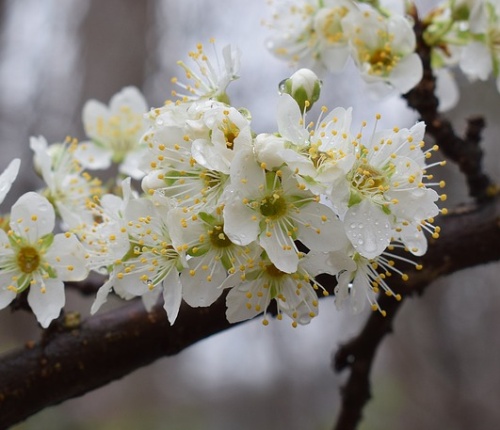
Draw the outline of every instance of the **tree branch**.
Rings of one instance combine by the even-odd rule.
[[[191,308],[187,305],[182,307],[175,325],[170,326],[163,308],[159,304],[149,314],[144,308],[141,301],[137,300],[115,311],[90,317],[80,324],[65,323],[55,327],[39,343],[29,343],[23,348],[2,357],[0,361],[0,428],[4,429],[24,419],[46,407],[80,395],[120,378],[141,367],[149,364],[160,357],[174,355],[201,339],[231,327],[225,317],[225,299],[223,297],[209,308]]]
[[[459,137],[455,132],[450,121],[438,112],[439,102],[435,94],[436,84],[431,65],[431,47],[426,44],[423,35],[426,27],[419,19],[415,10],[413,16],[415,23],[414,27],[417,40],[417,52],[422,60],[424,72],[422,80],[417,86],[404,96],[409,106],[416,110],[426,124],[426,133],[431,135],[446,158],[456,163],[465,176],[469,190],[469,194],[478,201],[485,201],[493,197],[498,190],[487,175],[482,170],[482,162],[483,152],[480,146],[481,134],[486,124],[482,117],[476,117],[468,120],[468,126],[464,138]]]
[[[191,308],[184,305],[174,326],[169,326],[164,310],[158,306],[151,313],[147,313],[140,302],[133,302],[117,310],[90,317],[81,324],[68,322],[58,326],[40,341],[6,355],[0,361],[0,428],[5,428],[18,422],[46,407],[83,394],[124,376],[136,369],[146,365],[161,357],[175,354],[194,343],[211,335],[231,327],[225,318],[225,301],[223,297],[209,308]],[[494,203],[443,218],[441,238],[431,244],[428,252],[422,259],[424,270],[412,273],[408,282],[395,282],[390,284],[399,292],[406,295],[423,289],[430,281],[463,268],[500,259],[500,204],[496,198]],[[339,371],[350,366],[351,376],[343,391],[343,410],[339,423],[348,422],[348,417],[358,415],[367,399],[360,402],[351,387],[363,386],[358,382],[365,380],[365,388],[369,396],[368,375],[376,348],[390,328],[397,309],[400,304],[391,297],[383,297],[379,300],[389,315],[385,318],[373,313],[359,337],[341,347],[334,364]],[[340,423],[338,429],[355,428]]]
[[[500,260],[500,201],[497,197],[493,202],[472,208],[466,208],[444,217],[441,224],[442,230],[440,239],[430,243],[429,250],[422,259],[424,270],[409,272],[409,280],[405,282],[400,279],[391,279],[391,287],[404,298],[415,293],[421,294],[429,285],[434,280],[462,269]],[[387,316],[383,317],[377,312],[371,314],[361,332],[355,337],[340,347],[334,358],[333,367],[338,372],[350,367],[350,375],[342,390],[342,400],[341,411],[335,429],[340,430],[350,430],[356,428],[362,417],[363,407],[371,397],[369,377],[376,351],[385,336],[391,332],[393,321],[404,300],[398,301],[383,294],[378,300],[381,307],[387,311]]]

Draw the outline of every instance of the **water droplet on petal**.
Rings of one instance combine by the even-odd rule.
[[[281,81],[278,86],[278,90],[280,95],[284,93],[285,91],[286,82],[288,79],[288,78]]]

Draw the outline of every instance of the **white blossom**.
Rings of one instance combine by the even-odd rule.
[[[52,234],[55,223],[55,214],[52,206],[47,199],[34,192],[28,192],[19,198],[11,210],[10,230],[6,233],[0,228],[0,308],[4,308],[20,293],[28,289],[28,302],[42,327],[46,328],[53,319],[57,318],[65,302],[64,281],[81,281],[87,276],[86,255],[85,251],[75,236],[69,233]]]
[[[76,155],[81,164],[85,167],[93,169],[107,169],[112,162],[119,163],[120,172],[138,179],[144,176],[138,166],[145,149],[140,144],[140,139],[146,129],[147,125],[144,116],[148,109],[145,99],[138,89],[134,87],[126,87],[112,97],[108,106],[96,100],[89,100],[84,106],[82,114],[84,129],[91,142],[83,142],[79,145]]]

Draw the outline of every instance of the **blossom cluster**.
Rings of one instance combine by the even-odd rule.
[[[455,86],[453,78],[449,71],[451,67],[457,67],[472,81],[489,79],[493,74],[498,91],[500,91],[500,52],[499,48],[500,36],[500,2],[496,0],[448,0],[429,13],[424,22],[426,26],[423,40],[432,48],[432,66],[438,78],[438,84],[443,88],[441,92],[445,107],[453,107],[458,98],[458,91]]]
[[[181,89],[176,100],[149,111],[139,90],[128,86],[112,98],[109,107],[97,101],[88,101],[83,110],[84,127],[90,140],[79,143],[73,138],[50,146],[42,136],[30,139],[36,168],[46,185],[42,191],[25,193],[11,209],[9,225],[0,234],[0,308],[6,307],[18,294],[28,291],[28,302],[43,327],[47,327],[64,305],[64,281],[83,281],[90,271],[106,276],[90,311],[96,313],[112,292],[126,300],[139,296],[148,310],[162,298],[170,324],[175,322],[182,300],[192,307],[209,306],[226,290],[227,318],[232,323],[266,313],[271,302],[276,302],[277,318],[290,317],[294,326],[308,323],[318,312],[318,293],[327,295],[326,289],[314,279],[323,272],[338,277],[334,296],[339,306],[347,300],[357,312],[367,303],[384,315],[375,298],[380,291],[401,298],[392,291],[386,279],[393,274],[408,278],[394,263],[398,260],[421,267],[394,249],[399,247],[418,257],[427,250],[426,231],[437,239],[440,230],[432,222],[441,211],[435,203],[446,198],[433,190],[444,185],[433,181],[428,169],[443,162],[426,163],[436,147],[424,148],[425,125],[420,122],[409,128],[377,130],[378,116],[372,125],[364,123],[357,133],[351,130],[352,109],[338,107],[329,112],[324,107],[315,122],[307,118],[309,106],[319,98],[319,78],[309,69],[298,70],[283,85],[276,112],[277,130],[258,134],[252,128],[250,112],[231,106],[226,89],[239,73],[239,51],[229,46],[222,51],[223,59],[212,63],[200,43],[190,55],[193,65],[180,64],[190,84],[172,79]],[[118,164],[119,180],[107,188],[86,170],[107,168],[112,163]],[[19,169],[19,161],[14,161],[0,178],[0,198],[6,194]],[[62,233],[54,234],[56,216],[60,217]]]
[[[419,56],[415,53],[416,39],[412,22],[406,15],[391,13],[380,6],[378,1],[367,2],[348,0],[274,0],[273,20],[268,24],[274,32],[268,41],[268,48],[275,55],[291,62],[315,69],[325,69],[330,72],[337,73],[343,70],[347,62],[352,59],[366,84],[369,92],[378,97],[393,93],[404,94],[418,84],[422,77],[423,69]]]
[[[316,71],[341,72],[349,61],[355,64],[370,93],[377,98],[392,93],[404,94],[416,86],[422,77],[422,63],[416,51],[416,38],[413,19],[419,19],[424,41],[431,51],[431,65],[437,80],[437,94],[441,112],[453,108],[458,101],[459,94],[453,71],[457,67],[472,81],[489,79],[493,75],[500,92],[500,0],[444,0],[425,16],[419,17],[412,2],[393,2],[393,8],[383,7],[380,1],[328,0],[271,0],[273,7],[272,21],[267,24],[273,31],[267,45],[271,53],[294,64],[309,67]]]

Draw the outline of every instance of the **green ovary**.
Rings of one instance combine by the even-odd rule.
[[[223,248],[228,247],[233,244],[232,243],[225,233],[223,231],[223,226],[221,225],[216,225],[218,226],[214,226],[213,230],[210,231],[209,235],[211,244],[215,247],[218,248]]]
[[[287,210],[287,204],[284,198],[280,194],[275,193],[274,195],[268,196],[261,200],[259,209],[262,215],[272,219],[276,219],[281,217],[286,214]]]

